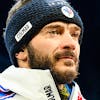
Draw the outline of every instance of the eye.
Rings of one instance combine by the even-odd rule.
[[[52,30],[48,31],[48,32],[51,37],[56,37],[60,35],[61,33],[57,30]]]
[[[77,32],[71,34],[72,37],[79,38],[80,34]]]
[[[80,33],[76,32],[74,33],[72,33],[71,36],[76,39],[78,40],[80,36]]]
[[[48,32],[51,34],[58,34],[60,33],[56,30],[53,30]]]

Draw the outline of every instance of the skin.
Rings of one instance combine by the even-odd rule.
[[[48,24],[42,28],[40,32],[34,37],[32,39],[29,43],[28,46],[23,48],[23,51],[19,51],[21,52],[15,54],[19,67],[32,68],[34,69],[34,65],[41,69],[45,69],[49,68],[50,69],[55,81],[58,85],[59,88],[62,88],[65,83],[70,83],[77,77],[78,73],[78,68],[79,60],[80,50],[79,39],[81,31],[81,28],[75,24],[71,23],[66,23],[58,21],[57,22],[53,22],[49,24]],[[39,59],[39,61],[35,61],[37,63],[42,63],[41,65],[43,65],[42,67],[38,67],[39,65],[38,66],[33,63],[32,64],[31,64],[32,60],[34,63],[35,58],[36,59]],[[44,67],[47,64],[49,66]],[[33,58],[31,61],[31,59],[33,56]],[[30,56],[32,55],[32,57]],[[44,62],[43,60],[44,58]],[[37,57],[38,56],[40,57]]]

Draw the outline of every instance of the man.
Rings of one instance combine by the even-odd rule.
[[[13,65],[11,66],[2,73],[0,77],[0,90],[1,100],[56,100],[85,100],[81,94],[78,84],[73,79],[77,78],[79,65],[79,61],[80,47],[81,42],[83,33],[83,24],[80,17],[76,11],[64,0],[19,0],[12,8],[9,13],[7,21],[6,28],[4,36],[5,43],[12,63]]]

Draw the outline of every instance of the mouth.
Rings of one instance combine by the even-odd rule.
[[[55,56],[56,61],[62,60],[66,60],[67,62],[67,60],[72,61],[76,63],[77,62],[77,58],[75,54],[71,51],[66,51],[62,53],[56,53]]]
[[[75,61],[75,58],[71,56],[63,56],[59,58],[58,59],[58,60],[63,59],[67,59]]]

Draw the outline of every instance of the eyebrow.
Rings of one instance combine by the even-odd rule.
[[[74,26],[73,29],[75,29],[77,31],[81,31],[81,28],[76,26]]]
[[[59,25],[50,25],[45,27],[46,29],[51,28],[61,28],[63,26]]]
[[[48,29],[49,28],[61,28],[63,26],[59,25],[51,25],[44,27]],[[73,28],[76,30],[80,30],[80,27],[74,26]]]

